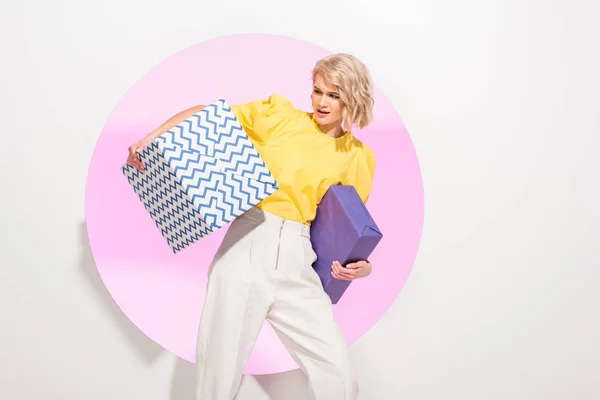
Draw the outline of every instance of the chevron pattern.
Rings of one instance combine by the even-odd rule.
[[[221,100],[205,108],[162,135],[140,153],[140,157],[146,168],[146,172],[141,172],[126,163],[122,168],[123,173],[172,249],[177,252],[230,222],[279,189],[277,183],[225,100]]]

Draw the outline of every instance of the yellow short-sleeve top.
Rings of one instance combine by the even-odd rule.
[[[280,95],[274,94],[265,100],[258,100],[239,105],[235,105],[231,108],[277,181],[281,188],[256,206],[262,209],[283,218],[310,225],[316,214],[317,207],[329,187],[336,184],[353,185],[365,203],[368,198],[371,190],[375,167],[375,158],[372,150],[349,132],[336,139],[323,133],[308,112],[295,109],[289,100]]]

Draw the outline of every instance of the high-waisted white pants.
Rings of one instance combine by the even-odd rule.
[[[210,267],[207,290],[199,327],[197,346],[197,400],[232,400],[238,390],[244,370],[264,320],[269,322],[293,358],[308,377],[310,391],[316,400],[356,400],[358,395],[358,387],[350,363],[347,343],[333,315],[331,301],[324,291],[319,278],[311,265],[316,258],[310,239],[310,228],[303,224],[286,220],[257,208],[253,208],[235,220],[231,225]]]

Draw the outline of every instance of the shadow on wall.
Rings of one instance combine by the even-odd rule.
[[[314,400],[308,389],[308,380],[305,374],[299,369],[291,371],[268,375],[261,375],[252,377],[268,396],[267,398],[274,400]],[[246,399],[238,399],[242,400]]]
[[[196,386],[195,365],[187,361],[177,357],[175,364],[171,383],[170,400],[196,400],[195,395]]]
[[[244,376],[241,383],[240,389],[234,400],[313,400],[308,390],[308,380],[302,371],[298,369],[292,371],[275,374],[253,376],[249,375]],[[171,389],[171,396],[169,400],[196,400],[195,395],[196,372],[195,365],[182,359],[178,358],[175,365]]]
[[[117,329],[126,339],[135,353],[148,365],[153,363],[162,355],[167,353],[164,348],[149,338],[131,322],[118,306],[108,291],[100,276],[91,252],[85,221],[80,224],[81,251],[80,268],[92,290],[97,296],[114,322]],[[236,400],[304,400],[311,399],[308,389],[307,377],[299,370],[277,374],[253,376],[244,376]],[[175,360],[169,400],[195,400],[196,372],[195,364],[175,356]]]
[[[122,311],[111,296],[102,280],[98,271],[91,252],[85,221],[80,224],[81,245],[82,246],[80,267],[93,292],[97,295],[107,312],[112,318],[119,331],[127,340],[138,356],[147,364],[153,363],[165,350],[155,342],[150,339],[135,326]]]

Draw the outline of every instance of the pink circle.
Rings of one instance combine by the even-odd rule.
[[[122,311],[143,333],[172,353],[191,362],[195,361],[196,334],[205,293],[206,277],[208,266],[226,230],[222,229],[183,251],[174,255],[122,174],[120,167],[126,160],[128,146],[181,110],[197,104],[207,104],[224,97],[231,104],[266,98],[273,92],[289,98],[297,108],[310,110],[311,71],[316,60],[330,53],[309,43],[281,36],[252,34],[222,37],[195,45],[173,55],[150,71],[129,90],[113,111],[99,138],[89,167],[85,203],[88,237],[98,270],[108,290]],[[376,176],[368,207],[385,236],[371,258],[374,268],[371,276],[353,282],[334,309],[335,315],[350,345],[378,321],[399,293],[410,271],[418,249],[423,224],[423,190],[419,165],[410,137],[393,107],[377,88],[375,94],[374,123],[356,135],[374,150],[377,160]],[[266,322],[245,370],[246,375],[284,372],[298,367]]]

